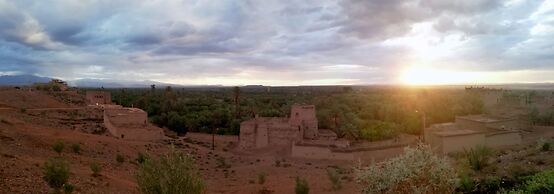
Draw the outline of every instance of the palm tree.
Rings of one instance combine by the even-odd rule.
[[[235,86],[233,91],[234,93],[235,112],[235,118],[238,119],[240,118],[240,88],[237,86]]]

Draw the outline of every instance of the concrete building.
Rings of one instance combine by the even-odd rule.
[[[507,146],[520,144],[522,142],[522,138],[520,134],[521,126],[517,119],[506,118],[481,115],[473,115],[467,116],[456,117],[456,121],[453,123],[447,123],[431,125],[429,128],[425,129],[425,141],[430,144],[432,148],[441,153],[448,153],[462,151],[466,149],[474,148],[479,145],[496,148]]]
[[[250,120],[242,122],[240,126],[240,140],[239,147],[243,149],[262,148],[271,145],[290,145],[294,143],[305,139],[310,140],[317,139],[319,136],[318,122],[315,113],[315,105],[293,105],[291,108],[291,117],[256,117]],[[336,134],[326,129],[323,136],[327,139],[336,138]]]
[[[86,94],[86,99],[88,104],[91,105],[97,105],[112,104],[111,94],[110,92],[102,91],[87,91]]]
[[[106,107],[104,110],[104,124],[110,133],[112,135],[118,138],[129,140],[138,140],[145,141],[158,140],[164,138],[163,129],[153,126],[148,123],[147,117],[147,113],[141,109],[135,108],[123,108],[113,106],[115,107]]]

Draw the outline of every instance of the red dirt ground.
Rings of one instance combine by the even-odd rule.
[[[76,193],[138,193],[134,174],[137,168],[135,160],[139,152],[147,153],[151,155],[167,152],[172,143],[180,150],[193,156],[207,183],[207,193],[257,193],[264,188],[275,193],[294,193],[295,179],[297,175],[308,180],[311,193],[355,193],[359,191],[355,183],[352,166],[357,164],[352,162],[298,159],[286,157],[288,148],[273,148],[246,153],[233,150],[237,142],[237,136],[216,136],[216,149],[211,151],[211,135],[190,133],[184,137],[156,142],[141,142],[121,140],[105,135],[94,135],[59,124],[52,124],[56,119],[50,119],[38,122],[32,122],[38,116],[19,110],[23,108],[58,108],[62,110],[72,107],[44,94],[22,91],[0,91],[0,104],[5,104],[7,108],[0,110],[0,193],[48,193],[49,189],[46,182],[42,180],[42,167],[47,158],[58,156],[51,148],[58,139],[66,143],[62,156],[70,162],[70,182],[76,186]],[[331,183],[328,178],[326,168],[341,167],[343,188],[337,191],[331,190]],[[102,167],[101,176],[93,177],[89,165],[94,162],[99,163]],[[78,154],[71,151],[70,146],[75,143],[80,144],[82,150]],[[116,162],[116,154],[124,155],[126,161],[121,165]],[[258,184],[258,174],[266,174],[266,181],[262,184]],[[12,95],[22,95],[18,98],[4,98]],[[22,96],[28,96],[24,102],[18,101]],[[277,160],[281,161],[277,167]]]

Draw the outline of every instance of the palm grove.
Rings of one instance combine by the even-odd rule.
[[[141,108],[147,111],[151,121],[158,126],[167,128],[179,133],[196,132],[238,135],[241,122],[252,118],[256,115],[267,117],[281,117],[288,116],[291,105],[296,103],[315,104],[320,128],[325,128],[333,130],[341,137],[346,137],[351,139],[380,140],[392,138],[400,133],[419,134],[423,125],[424,116],[427,125],[451,121],[458,115],[478,114],[483,112],[483,103],[478,96],[466,92],[462,90],[440,89],[370,88],[355,91],[350,88],[336,92],[311,90],[304,92],[276,92],[244,91],[240,87],[221,88],[207,91],[168,87],[158,90],[154,85],[149,89],[112,89],[113,101],[124,106]]]

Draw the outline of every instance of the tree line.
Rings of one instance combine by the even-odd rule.
[[[478,114],[483,113],[483,103],[479,96],[459,90],[447,89],[421,89],[399,88],[360,90],[346,90],[339,92],[319,92],[315,91],[290,93],[252,92],[243,92],[239,87],[225,88],[215,91],[194,91],[168,87],[160,89],[153,86],[149,89],[110,89],[114,103],[129,107],[137,107],[147,111],[151,122],[161,127],[165,127],[178,133],[197,132],[238,135],[241,122],[252,118],[256,115],[264,117],[287,117],[292,104],[316,104],[316,112],[320,128],[330,129],[334,131],[341,137],[356,139],[378,140],[391,138],[401,133],[419,134],[423,126],[424,115],[427,126],[431,124],[453,121],[457,115]]]

